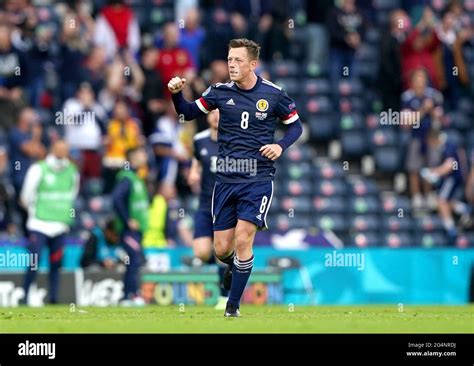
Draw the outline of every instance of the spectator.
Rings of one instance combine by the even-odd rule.
[[[123,0],[109,0],[109,4],[102,9],[96,21],[95,36],[95,44],[105,49],[108,60],[112,60],[119,51],[123,49],[130,51],[133,56],[137,55],[140,47],[140,32],[139,25],[132,10],[125,4]]]
[[[62,140],[58,140],[52,146],[46,159],[32,165],[27,172],[21,194],[21,201],[24,207],[28,209],[28,219],[27,226],[29,233],[29,252],[40,257],[43,246],[48,245],[50,252],[49,260],[50,272],[50,302],[54,304],[58,302],[59,278],[65,240],[65,234],[69,232],[74,217],[71,213],[79,188],[79,175],[75,167],[68,159],[69,151],[68,145]],[[28,294],[30,286],[34,281],[38,270],[27,270],[24,285],[25,296],[24,301],[28,303]]]
[[[24,92],[23,88],[26,86],[28,80],[27,65],[24,53],[15,48],[11,42],[11,26],[7,23],[0,23],[0,114],[2,117],[2,123],[3,127],[10,128],[14,122],[14,117],[18,109],[23,103],[22,99]]]
[[[188,51],[178,46],[180,41],[179,38],[180,36],[178,28],[175,23],[166,23],[163,28],[163,46],[160,50],[158,60],[156,65],[156,69],[159,73],[161,77],[165,82],[163,86],[163,94],[171,98],[166,86],[169,80],[176,75],[183,75],[190,81],[194,78],[196,69],[194,64],[192,62],[192,58]]]
[[[180,163],[188,162],[189,158],[186,154],[186,150],[181,139],[183,130],[183,126],[179,123],[172,105],[170,102],[166,114],[158,120],[156,130],[149,138],[155,154],[156,164],[158,168],[158,173],[157,182],[164,182],[175,186]]]
[[[442,83],[440,73],[436,66],[435,57],[436,52],[440,44],[440,42],[435,31],[435,18],[433,12],[430,7],[425,7],[423,11],[422,17],[418,24],[412,29],[401,47],[402,57],[402,75],[405,89],[409,86],[409,79],[412,71],[418,68],[423,68],[427,70],[431,82],[434,88],[439,89]]]
[[[6,174],[8,167],[8,160],[6,148],[0,145],[0,233],[6,232],[8,234],[14,234],[16,231],[16,226],[13,220],[13,214],[14,210],[13,197],[14,193],[12,188],[7,178]]]
[[[341,77],[348,77],[353,78],[358,76],[357,69],[355,62],[355,54],[362,42],[364,27],[364,20],[362,14],[357,8],[354,0],[341,0],[341,7],[335,7],[327,14],[327,25],[330,36],[330,65],[331,83],[336,86]],[[343,68],[348,66],[348,69]]]
[[[98,47],[93,47],[84,62],[83,69],[83,75],[84,81],[89,83],[92,87],[95,93],[95,95],[99,95],[99,93],[103,88],[105,84],[105,78],[107,66],[106,63],[106,58],[105,49]]]
[[[461,213],[469,215],[468,206],[460,202],[463,196],[463,185],[465,181],[466,171],[466,162],[464,152],[452,142],[448,141],[446,137],[441,135],[439,130],[435,129],[430,129],[427,140],[429,147],[433,150],[440,150],[440,164],[432,168],[423,168],[422,173],[423,177],[431,183],[437,183],[438,187],[437,200],[438,211],[451,244],[454,245],[458,234],[453,217],[453,210],[461,209]]]
[[[455,15],[447,9],[442,13],[441,22],[436,29],[438,38],[440,39],[442,45],[441,48],[443,69],[442,72],[444,89],[443,92],[449,107],[452,110],[456,108],[459,99],[463,91],[463,87],[469,85],[469,79],[462,51],[462,46],[472,35],[470,30],[466,29],[462,29],[456,30]]]
[[[127,151],[127,159],[130,163],[129,169],[122,169],[118,175],[116,184],[113,191],[113,203],[120,227],[121,235],[121,242],[128,256],[128,263],[124,277],[124,297],[122,303],[124,305],[143,305],[143,300],[139,295],[139,270],[144,261],[142,246],[142,238],[147,229],[148,225],[149,198],[145,183],[138,175],[138,171],[147,165],[147,154],[143,148],[138,148]]]
[[[18,200],[23,183],[28,169],[34,162],[45,157],[46,153],[46,149],[42,140],[43,130],[35,111],[29,107],[25,107],[20,112],[16,126],[11,130],[9,135],[10,167],[10,171],[12,175],[12,183],[15,191],[17,207],[22,219],[22,229],[25,236],[27,231],[26,227],[27,213],[25,209],[19,204]]]
[[[115,177],[119,170],[123,168],[126,161],[126,156],[128,151],[139,147],[143,143],[140,129],[136,121],[130,115],[127,105],[124,100],[118,100],[115,106],[113,118],[108,123],[107,135],[104,142],[106,150],[103,160],[105,185],[104,188],[104,193],[109,193],[115,183]]]
[[[95,100],[94,92],[88,83],[82,83],[76,93],[76,97],[68,99],[60,112],[64,121],[65,139],[68,143],[72,151],[80,153],[79,164],[82,179],[97,178],[101,176],[101,155],[102,135],[105,135],[105,122],[107,117],[104,109]]]
[[[333,4],[333,0],[322,0],[318,1],[306,1],[306,8],[307,23],[306,27],[308,44],[307,59],[308,61],[317,62],[321,65],[326,65],[328,60],[329,38],[328,31],[325,25],[327,14]]]
[[[158,50],[152,47],[142,49],[141,66],[145,81],[142,92],[141,107],[144,113],[143,126],[143,130],[146,137],[147,137],[153,132],[155,121],[165,112],[167,104],[164,99],[163,94],[163,82],[158,73],[156,72],[155,67],[158,57]]]
[[[199,71],[200,65],[200,51],[205,37],[205,33],[204,29],[200,25],[200,14],[198,8],[190,8],[187,12],[184,21],[184,27],[180,27],[180,44],[181,48],[186,49],[191,57],[191,62]]]
[[[384,111],[390,109],[400,111],[400,96],[402,92],[402,81],[400,77],[402,71],[401,64],[401,51],[400,46],[405,40],[407,31],[410,27],[410,20],[407,14],[402,10],[398,9],[393,11],[390,15],[390,31],[383,33],[380,48],[378,83],[382,98]]]
[[[94,29],[94,22],[86,12],[76,13],[73,11],[69,11],[64,18],[62,26],[62,31],[60,41],[61,62],[59,72],[61,76],[61,96],[63,101],[73,97],[83,79],[83,65],[90,50],[92,45],[92,37]]]
[[[114,220],[110,220],[105,223],[104,228],[96,225],[90,232],[88,237],[85,241],[83,254],[81,260],[81,267],[86,268],[92,268],[97,267],[107,269],[115,269],[121,262],[120,241],[120,237],[116,227],[117,226]]]
[[[443,103],[443,98],[440,92],[432,88],[428,87],[428,77],[426,73],[423,69],[417,69],[412,72],[410,89],[403,93],[401,98],[403,114],[413,116],[413,120],[402,126],[407,128],[411,128],[411,134],[406,159],[406,168],[409,174],[409,181],[410,191],[412,198],[413,208],[417,210],[421,209],[424,201],[421,192],[419,174],[421,167],[428,165],[428,151],[426,143],[427,134],[431,127],[433,121],[439,121],[443,113],[442,107]],[[430,208],[435,206],[434,196],[429,194],[428,200]],[[424,190],[427,195],[430,191],[429,185],[424,184]]]
[[[100,91],[98,97],[99,102],[106,110],[110,115],[118,99],[126,99],[132,110],[135,111],[134,115],[139,115],[139,109],[138,104],[141,100],[141,92],[145,81],[143,74],[139,65],[129,52],[123,52],[115,57],[112,63],[108,67],[106,72],[107,74],[105,88]]]
[[[230,22],[230,16],[224,8],[220,7],[209,9],[209,19],[204,23],[206,26],[206,38],[203,45],[204,50],[202,53],[202,66],[206,67],[215,60],[223,60],[227,61],[228,49],[228,43],[230,39],[235,38],[235,34]]]

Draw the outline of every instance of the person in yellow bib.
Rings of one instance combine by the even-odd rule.
[[[54,142],[49,153],[45,159],[34,164],[27,170],[20,197],[21,202],[28,211],[27,229],[29,233],[28,237],[29,241],[28,250],[39,257],[43,246],[48,246],[50,251],[49,260],[49,277],[50,287],[49,299],[51,303],[58,303],[59,277],[59,270],[61,266],[65,237],[69,231],[75,217],[74,204],[79,188],[79,175],[75,165],[69,159],[69,148],[66,142],[62,140]],[[36,278],[37,270],[30,268],[26,271],[24,286],[25,295],[23,303],[29,304],[28,294],[31,285]]]
[[[141,169],[147,166],[147,155],[144,148],[137,148],[128,151],[126,163],[124,167],[117,175],[117,179],[116,184],[112,193],[114,210],[115,210],[121,233],[121,242],[128,256],[128,263],[126,263],[126,271],[124,277],[124,297],[121,304],[126,305],[141,305],[145,303],[139,295],[139,270],[144,261],[142,246],[143,233],[146,231],[148,226],[149,196],[145,182],[137,173]]]

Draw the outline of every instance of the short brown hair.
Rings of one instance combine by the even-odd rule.
[[[253,41],[245,38],[240,38],[238,39],[232,39],[229,43],[229,49],[234,48],[238,48],[245,47],[247,50],[250,60],[257,60],[259,59],[260,49],[260,45]]]

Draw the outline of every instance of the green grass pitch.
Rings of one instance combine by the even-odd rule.
[[[148,306],[140,308],[107,307],[101,308],[96,307],[72,308],[58,305],[39,308],[20,307],[16,308],[0,308],[0,333],[7,333],[474,333],[474,306],[406,306],[402,309],[396,305],[372,306],[297,306],[293,308],[286,306],[263,306],[241,305],[242,318],[223,318],[223,311],[216,310],[209,306]]]

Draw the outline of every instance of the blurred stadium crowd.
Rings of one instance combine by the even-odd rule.
[[[262,58],[258,72],[282,87],[295,99],[305,127],[304,140],[278,160],[275,197],[268,218],[272,232],[279,233],[295,229],[332,231],[347,246],[474,246],[472,207],[474,203],[474,1],[420,0],[307,0],[221,0],[158,0],[98,1],[4,0],[0,12],[0,232],[4,241],[24,236],[26,213],[17,201],[27,169],[46,154],[52,142],[64,136],[81,174],[80,194],[76,204],[76,219],[70,236],[83,238],[97,225],[104,225],[112,212],[111,195],[116,173],[125,164],[127,150],[143,145],[148,151],[148,169],[140,172],[147,181],[152,201],[151,209],[156,222],[145,236],[144,247],[170,247],[192,243],[192,215],[197,205],[197,187],[188,185],[186,177],[191,164],[194,134],[208,127],[205,117],[187,124],[179,121],[166,88],[167,81],[176,74],[188,79],[187,100],[195,99],[212,83],[227,81],[227,42],[242,35],[262,44]]]

